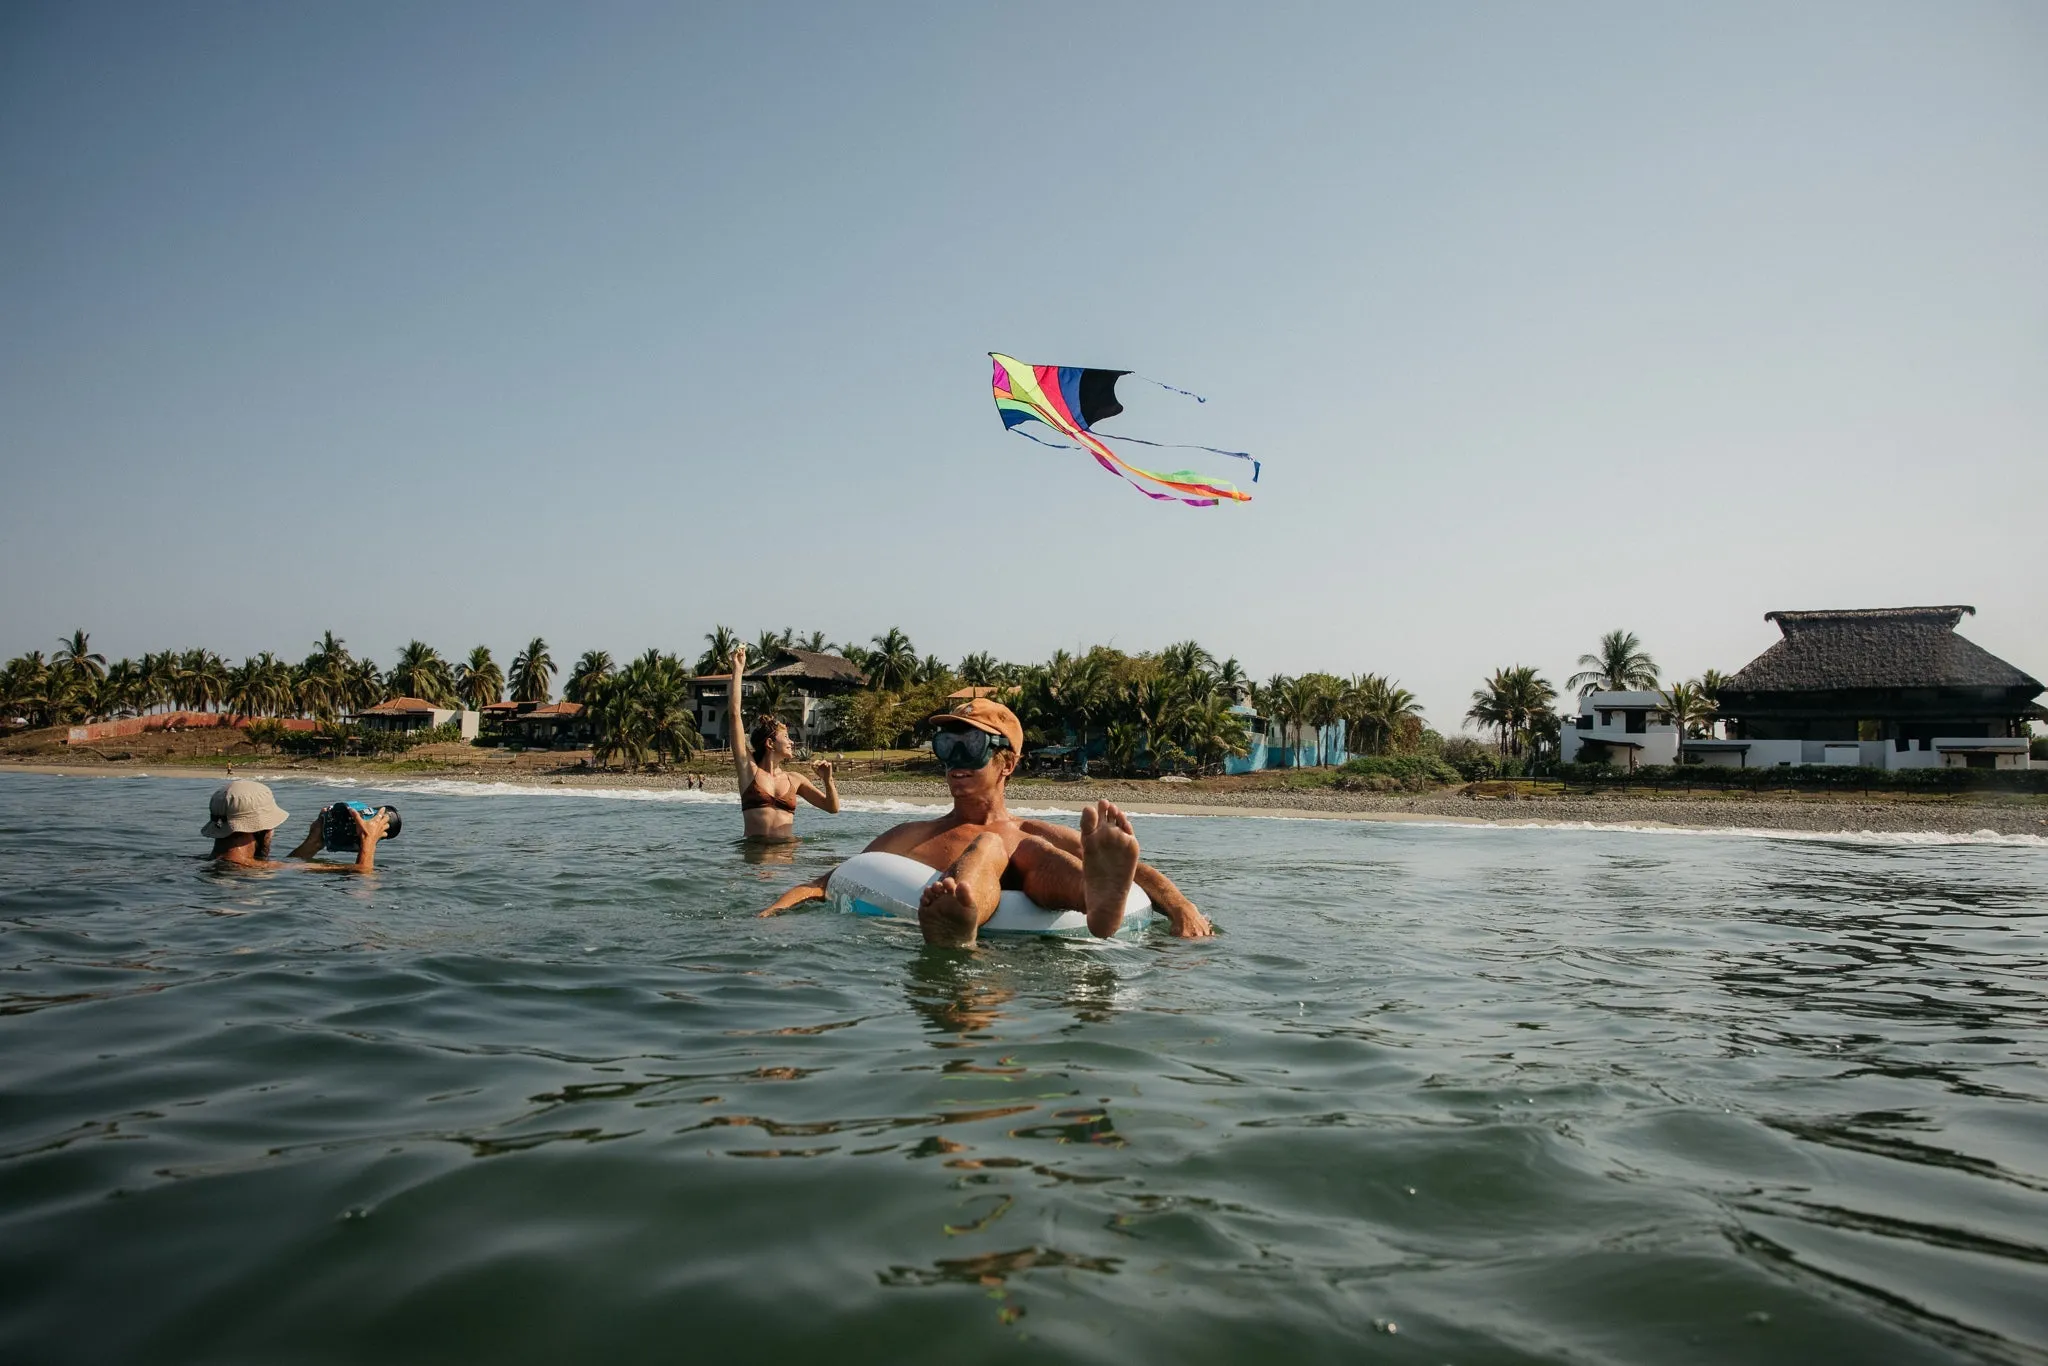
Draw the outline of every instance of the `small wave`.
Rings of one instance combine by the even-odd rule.
[[[375,782],[353,779],[332,779],[327,784],[460,797],[547,797],[732,807],[739,805],[737,793],[671,788],[598,787],[448,779],[394,778]],[[841,799],[843,811],[873,814],[933,816],[949,810],[947,803],[851,797]],[[1057,808],[1011,807],[1012,814],[1032,818],[1057,818],[1074,814]]]
[[[2025,848],[2048,848],[2048,835],[2010,834],[1984,828],[1973,832],[1837,830],[1827,831],[1754,827],[1695,827],[1583,821],[1528,821],[1520,822],[1442,823],[1410,822],[1415,825],[1430,824],[1436,828],[1475,829],[1537,829],[1673,836],[1756,838],[1810,842],[1924,846],[1989,845]]]

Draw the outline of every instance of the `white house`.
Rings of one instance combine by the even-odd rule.
[[[1575,722],[1560,729],[1560,757],[1563,762],[1608,762],[1632,769],[1649,765],[1669,765],[1677,762],[1680,735],[1663,708],[1663,696],[1655,691],[1597,691],[1583,695]]]
[[[354,723],[366,729],[405,731],[437,727],[452,723],[457,725],[460,738],[466,742],[475,740],[479,732],[480,715],[476,710],[441,707],[420,698],[405,696],[390,699],[363,710],[351,718]]]

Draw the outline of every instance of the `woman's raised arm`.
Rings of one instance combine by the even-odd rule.
[[[727,727],[738,788],[743,795],[751,785],[753,777],[753,767],[746,743],[746,729],[743,716],[743,675],[747,657],[746,647],[740,643],[731,650],[731,674],[729,686]]]

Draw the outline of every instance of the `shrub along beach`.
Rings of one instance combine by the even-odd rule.
[[[762,669],[793,651],[839,656],[857,669],[861,683],[808,712],[802,687],[773,676],[749,677],[748,712],[772,712],[804,726],[810,750],[835,754],[847,796],[943,801],[943,776],[924,749],[921,722],[966,689],[994,689],[1023,719],[1034,770],[1016,780],[1020,801],[1058,807],[1107,796],[1138,809],[1392,818],[1564,821],[1799,829],[2048,832],[2048,771],[1802,765],[1776,769],[1559,762],[1559,737],[1573,718],[1558,711],[1559,690],[1528,665],[1498,668],[1475,691],[1464,719],[1488,738],[1433,730],[1413,694],[1382,674],[1249,677],[1238,662],[1190,641],[1139,654],[1103,646],[1022,665],[975,653],[953,664],[918,651],[897,628],[861,643],[766,631],[748,646]],[[541,637],[517,650],[507,671],[482,644],[454,664],[428,643],[409,641],[385,670],[329,633],[297,664],[265,652],[233,665],[204,648],[109,661],[77,630],[49,657],[31,651],[0,669],[0,761],[66,769],[255,767],[569,785],[730,788],[723,760],[707,754],[693,684],[722,682],[741,636],[720,626],[693,660],[654,647],[621,666],[602,650],[583,653],[567,670],[560,695],[588,718],[580,739],[537,748],[492,735],[464,743],[454,722],[405,730],[365,725],[362,713],[400,697],[453,709],[551,703],[559,668]],[[1584,692],[1635,689],[1655,692],[1664,721],[1689,736],[1713,736],[1720,673],[1658,689],[1655,664],[1632,633],[1613,631],[1566,686]],[[105,742],[73,740],[72,726],[157,715],[179,724]],[[1226,773],[1266,743],[1284,758],[1274,768]],[[1336,754],[1313,737],[1342,734]]]

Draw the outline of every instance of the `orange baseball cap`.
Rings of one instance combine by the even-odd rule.
[[[987,698],[977,698],[959,702],[946,710],[927,717],[927,721],[932,723],[957,722],[988,733],[1004,737],[1021,758],[1023,747],[1023,731],[1020,721],[1009,707]]]

